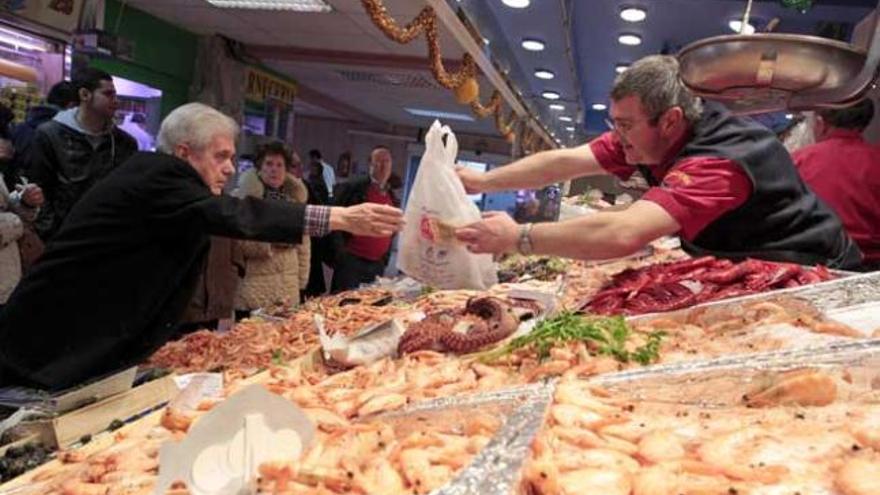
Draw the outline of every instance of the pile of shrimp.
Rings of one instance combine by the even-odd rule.
[[[605,495],[756,494],[801,494],[868,495],[880,493],[880,393],[876,390],[862,401],[838,400],[838,389],[832,377],[813,371],[789,374],[759,390],[750,390],[743,406],[716,408],[624,399],[578,380],[564,381],[559,385],[544,428],[533,445],[532,455],[524,470],[522,492],[531,495],[600,493]]]
[[[425,494],[448,483],[486,445],[501,426],[500,417],[487,413],[475,412],[457,421],[413,419],[407,426],[378,420],[366,422],[352,422],[326,411],[312,409],[305,412],[317,424],[317,437],[300,459],[277,459],[259,466],[258,493],[275,495],[334,494]],[[158,451],[162,442],[181,439],[192,422],[166,411],[162,424],[172,428],[154,428],[145,436],[127,438],[120,436],[114,446],[89,456],[73,450],[60,455],[61,465],[36,475],[22,495],[148,495],[153,493],[158,477]],[[165,495],[190,495],[185,485],[178,481]]]
[[[436,423],[418,421],[418,425],[400,431],[390,424],[379,420],[365,423],[347,424],[324,422],[316,417],[319,427],[318,440],[299,460],[268,462],[260,467],[258,493],[280,495],[380,494],[385,495],[426,494],[445,485],[482,450],[501,426],[501,420],[495,416],[483,413],[475,413],[464,419],[462,423],[441,421]]]
[[[147,364],[152,366],[168,368],[180,373],[220,370],[238,371],[243,375],[252,374],[258,370],[267,368],[275,361],[281,360],[286,362],[304,355],[317,347],[318,339],[311,313],[301,312],[283,323],[254,320],[246,320],[236,325],[230,332],[221,333],[202,330],[188,335],[177,341],[167,343],[150,358]]]
[[[82,450],[63,451],[58,454],[58,461],[41,469],[28,483],[25,490],[17,493],[21,495],[147,495],[153,494],[158,472],[158,455],[161,444],[168,440],[181,438],[181,436],[163,428],[155,428],[141,435],[131,436],[117,434],[113,445],[98,452],[87,454]],[[167,495],[188,495],[180,484],[167,492]]]
[[[805,301],[792,298],[778,298],[748,303],[711,307],[695,308],[682,313],[633,322],[636,332],[663,331],[666,335],[661,351],[662,362],[673,362],[730,355],[772,351],[802,346],[818,346],[837,340],[869,337],[865,333],[841,323],[829,320],[814,307]],[[774,325],[786,325],[802,332],[777,335],[771,331]]]

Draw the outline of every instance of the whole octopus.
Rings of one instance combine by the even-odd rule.
[[[513,307],[500,299],[493,297],[470,298],[463,310],[446,310],[430,314],[420,321],[410,325],[402,337],[398,345],[398,351],[400,355],[423,350],[430,350],[463,354],[476,351],[486,346],[500,341],[511,335],[518,327],[520,320]]]

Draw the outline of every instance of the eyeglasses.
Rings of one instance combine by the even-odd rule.
[[[634,127],[643,122],[647,122],[650,126],[656,126],[665,111],[658,116],[653,118],[640,119],[634,122],[627,122],[623,124],[616,124],[612,121],[608,119],[604,119],[604,121],[609,130],[617,133],[626,134],[630,132]]]

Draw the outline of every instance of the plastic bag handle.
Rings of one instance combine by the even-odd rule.
[[[458,152],[458,146],[457,139],[449,126],[444,125],[441,129],[442,136],[446,137],[445,145],[443,145],[446,158],[446,162],[452,164],[453,168],[455,166],[455,162]]]

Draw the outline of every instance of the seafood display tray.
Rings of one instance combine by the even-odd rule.
[[[651,320],[660,317],[673,318],[685,315],[689,312],[703,308],[732,308],[747,304],[773,300],[783,297],[795,298],[809,303],[819,310],[827,314],[838,313],[846,309],[864,307],[868,307],[873,303],[880,301],[880,273],[851,275],[827,282],[787,289],[772,291],[735,298],[714,301],[666,313],[652,313],[627,317],[629,322],[638,322]]]

